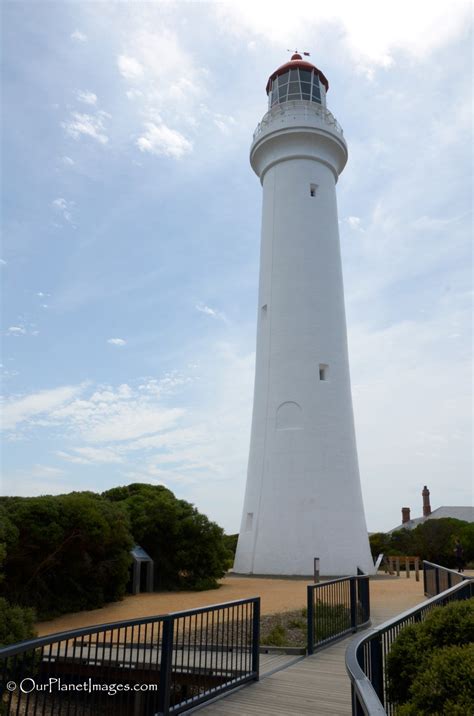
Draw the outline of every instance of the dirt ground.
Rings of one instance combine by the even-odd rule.
[[[256,596],[261,596],[261,614],[267,614],[298,609],[306,606],[306,586],[310,580],[291,578],[275,578],[241,577],[229,575],[222,579],[220,589],[198,592],[175,592],[149,593],[126,597],[120,602],[111,603],[100,609],[68,614],[46,622],[41,622],[36,625],[39,636],[109,622],[157,615]],[[410,608],[424,600],[422,578],[420,582],[416,582],[413,574],[408,580],[403,573],[399,578],[382,576],[371,579],[370,590],[372,608],[383,605],[383,610],[390,614]]]

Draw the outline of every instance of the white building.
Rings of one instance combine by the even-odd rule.
[[[255,390],[247,485],[234,569],[238,573],[297,575],[312,574],[314,557],[319,557],[321,574],[330,575],[354,574],[358,566],[366,572],[373,572],[360,486],[351,397],[335,184],[347,161],[347,148],[341,128],[326,106],[327,80],[321,71],[297,54],[272,74],[267,85],[269,108],[256,130],[250,152],[250,161],[263,186],[263,198]]]

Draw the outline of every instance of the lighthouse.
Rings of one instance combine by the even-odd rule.
[[[254,402],[246,489],[234,571],[242,574],[308,575],[313,573],[314,558],[319,558],[321,574],[338,576],[356,573],[358,566],[367,573],[373,572],[360,484],[351,394],[336,195],[336,184],[349,156],[342,129],[326,106],[328,79],[311,63],[296,53],[270,76],[267,84],[268,110],[255,130],[250,152],[250,164],[262,183],[263,195]]]

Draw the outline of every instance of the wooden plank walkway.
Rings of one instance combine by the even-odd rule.
[[[301,659],[268,676],[262,675],[260,681],[245,686],[228,695],[198,709],[204,716],[351,716],[350,682],[345,669],[345,653],[350,637],[324,649],[312,656]],[[404,580],[392,577],[390,598],[379,601],[371,597],[372,624],[377,625],[423,601],[424,597],[422,583],[416,591],[406,589]]]

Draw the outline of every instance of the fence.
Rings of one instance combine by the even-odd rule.
[[[167,615],[112,623],[50,635],[0,649],[1,696],[6,711],[0,712],[20,716],[129,716],[178,714],[223,692],[259,677],[259,638],[260,598],[251,598]],[[23,682],[23,692],[17,685]]]
[[[461,582],[442,592],[438,590],[435,596],[418,606],[401,614],[360,638],[353,641],[349,646],[346,653],[346,667],[351,681],[352,697],[352,716],[380,716],[386,714],[395,715],[395,708],[388,697],[388,685],[386,671],[386,660],[394,641],[405,626],[424,620],[427,615],[434,607],[446,604],[455,600],[467,599],[474,595],[474,581],[463,577]],[[448,583],[448,577],[440,573],[452,571],[439,566],[424,562],[424,580],[426,568],[428,576],[428,589],[433,584],[440,587]],[[455,577],[461,576],[454,572]],[[427,589],[425,581],[425,594]]]
[[[469,578],[457,572],[426,561],[423,561],[423,574],[424,592],[427,597],[432,597],[443,592],[464,581]]]
[[[313,585],[307,585],[307,648],[308,654],[313,654],[314,650],[336,639],[355,631],[359,628],[367,625],[370,619],[369,576],[364,575],[341,578]]]

